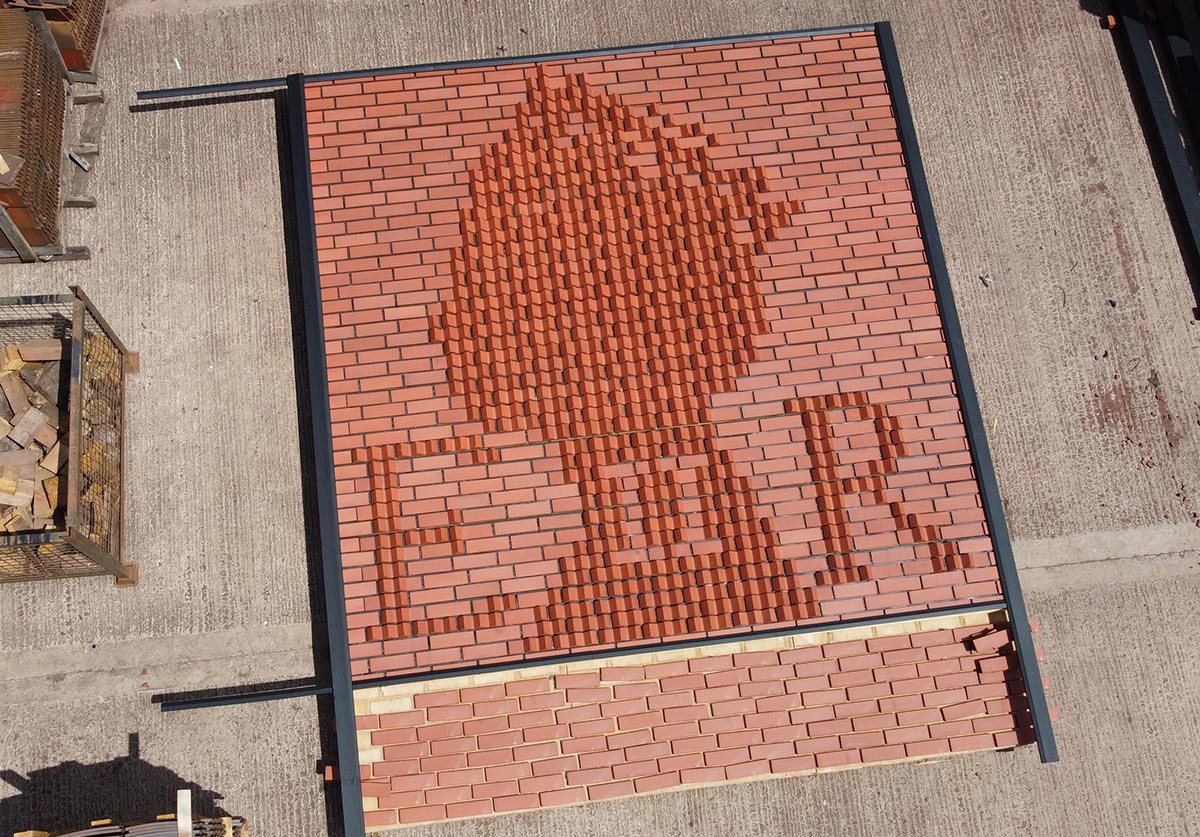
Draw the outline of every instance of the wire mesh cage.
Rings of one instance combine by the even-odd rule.
[[[66,449],[56,457],[65,478],[58,507],[51,503],[53,517],[38,530],[0,532],[0,583],[106,574],[115,575],[119,583],[135,583],[137,566],[121,562],[121,539],[125,377],[136,361],[79,288],[72,288],[72,294],[0,298],[0,346],[62,341],[65,349],[55,395],[65,433],[59,440]],[[55,466],[48,464],[40,471],[49,476]]]

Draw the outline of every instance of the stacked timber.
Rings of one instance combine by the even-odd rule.
[[[65,513],[67,481],[65,474],[68,426],[64,373],[68,364],[69,340],[43,339],[0,345],[0,532],[15,533],[53,530],[59,526]]]

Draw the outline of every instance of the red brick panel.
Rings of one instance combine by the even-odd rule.
[[[307,97],[345,581],[356,677],[818,622],[998,598],[997,575],[874,33],[858,33],[387,76],[309,85]]]
[[[414,694],[411,711],[359,717],[360,735],[382,758],[363,767],[368,824],[378,827],[573,803],[700,784],[1012,746],[1031,740],[1027,710],[1007,628],[984,625],[829,644],[721,655],[718,648],[706,649],[705,656],[648,665],[614,664],[572,674],[514,674],[510,681]]]

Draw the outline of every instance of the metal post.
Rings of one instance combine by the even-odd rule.
[[[300,276],[304,313],[304,325],[313,445],[312,456],[327,616],[328,639],[338,755],[338,764],[345,837],[364,837],[365,829],[353,691],[334,476],[333,449],[315,223],[308,142],[304,75],[296,74],[287,78],[286,105]]]

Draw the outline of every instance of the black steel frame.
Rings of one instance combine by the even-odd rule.
[[[323,577],[327,603],[331,685],[304,685],[244,694],[164,702],[163,710],[196,708],[333,693],[335,711],[341,796],[346,837],[365,834],[353,699],[354,689],[446,678],[475,673],[650,652],[666,648],[689,647],[976,612],[1003,606],[1008,612],[1041,760],[1052,763],[1059,757],[985,431],[955,305],[890,24],[883,22],[872,25],[791,31],[529,56],[520,56],[313,75],[144,91],[137,93],[139,101],[182,98],[285,87],[297,224],[300,240],[300,270],[303,289],[305,346],[309,366],[312,431]],[[1003,600],[782,629],[520,660],[506,663],[355,681],[351,674],[333,472],[332,440],[305,102],[305,86],[313,82],[464,67],[491,66],[642,51],[869,30],[876,31],[887,76],[967,433],[1001,580]]]
[[[1200,175],[1193,163],[1200,165],[1195,147],[1190,161],[1183,126],[1189,126],[1191,143],[1200,143],[1200,73],[1196,54],[1200,49],[1200,21],[1195,4],[1179,3],[1175,0],[1159,0],[1152,16],[1144,0],[1116,0],[1119,17],[1113,34],[1127,51],[1126,71],[1140,89],[1140,98],[1145,106],[1148,138],[1164,169],[1161,179],[1169,206],[1175,210],[1173,221],[1196,299],[1200,303]],[[1178,115],[1172,101],[1172,91],[1178,105]],[[1200,318],[1200,306],[1193,312]]]
[[[916,620],[925,620],[976,613],[1008,611],[1004,599],[991,600],[924,610],[912,610],[862,618],[761,630],[752,629],[733,633],[689,639],[660,641],[643,645],[630,645],[541,657],[529,657],[503,662],[417,672],[405,675],[392,675],[354,681],[354,690],[421,682],[428,682],[472,675],[520,670],[538,666],[550,666],[570,662],[611,659],[660,651],[707,647],[780,637],[799,636],[826,631],[878,626]],[[155,696],[155,701],[164,712],[217,707],[331,694],[332,687],[306,682],[302,684],[263,688],[223,689],[216,694],[190,692]]]

